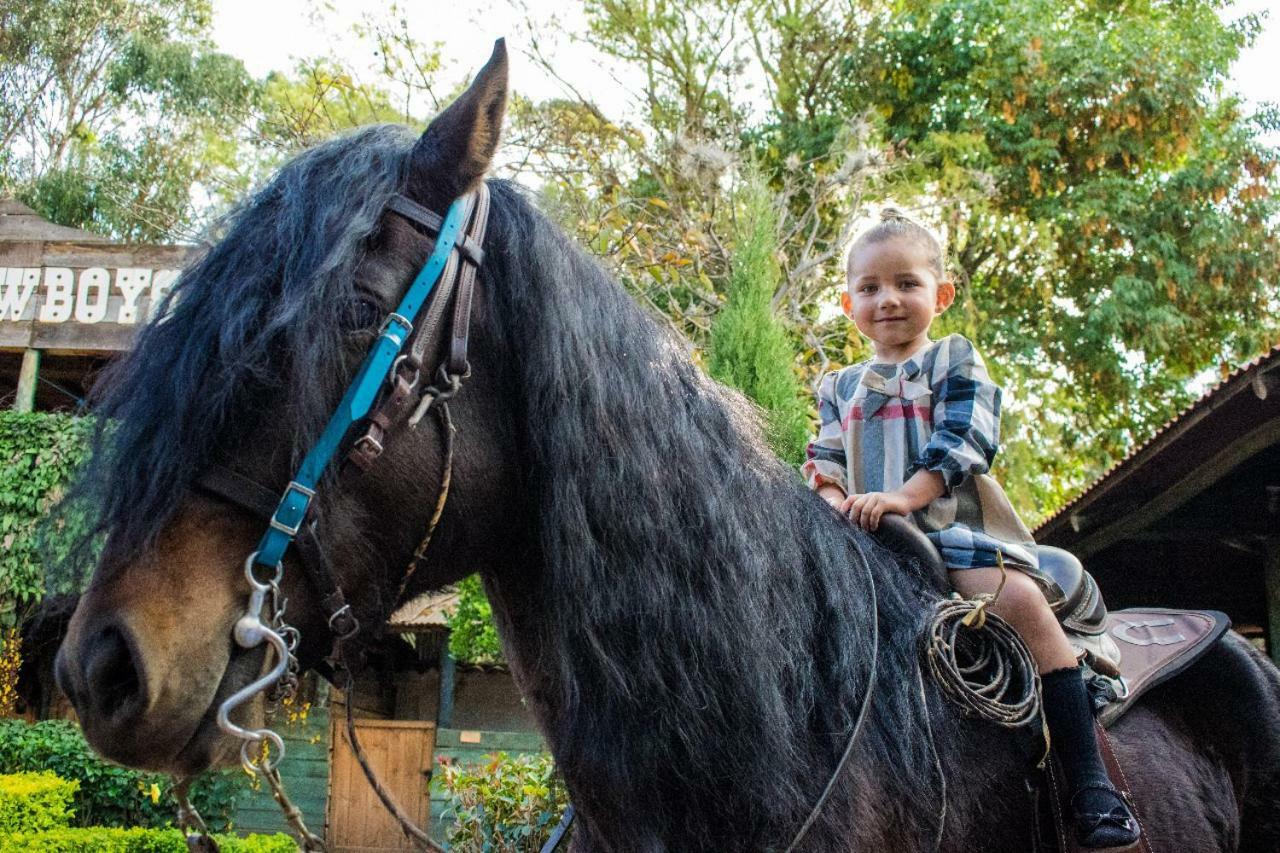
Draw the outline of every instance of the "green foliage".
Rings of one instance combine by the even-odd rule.
[[[53,773],[45,771],[0,775],[0,836],[18,831],[42,831],[66,827],[72,817],[71,802],[79,787],[77,782],[61,779]]]
[[[223,200],[245,188],[227,134],[256,100],[258,84],[248,77],[241,62],[210,50],[204,36],[209,26],[210,7],[207,0],[31,0],[0,4],[0,147],[0,188],[16,194],[53,222],[86,228],[126,240],[156,241],[189,232],[200,218],[193,201],[194,187]]]
[[[173,782],[168,776],[131,770],[104,761],[92,753],[78,726],[69,721],[51,720],[33,724],[20,720],[0,720],[0,773],[51,771],[63,779],[74,781],[79,787],[75,795],[75,823],[80,826],[131,826],[164,827],[172,822],[175,808],[169,795]],[[208,773],[193,784],[191,802],[214,829],[226,829],[229,825],[236,795],[243,783],[236,772]]]
[[[947,231],[961,295],[936,332],[961,331],[976,341],[1008,393],[1002,476],[1017,506],[1029,518],[1049,512],[1189,401],[1188,381],[1221,363],[1239,362],[1280,339],[1276,286],[1280,275],[1279,155],[1261,136],[1275,121],[1274,110],[1250,117],[1226,88],[1232,62],[1260,29],[1256,15],[1225,23],[1219,0],[1125,4],[1044,0],[858,0],[844,5],[811,0],[782,4],[592,0],[583,37],[644,81],[645,117],[620,132],[602,115],[548,190],[563,221],[611,261],[627,285],[699,346],[725,300],[721,280],[738,240],[726,223],[732,182],[699,170],[697,153],[719,148],[731,177],[742,161],[761,164],[776,199],[780,283],[772,303],[802,347],[799,360],[807,377],[863,357],[863,343],[832,307],[843,276],[837,262],[852,220],[888,198]],[[763,111],[745,109],[744,77],[766,80]],[[560,106],[536,112],[535,128],[555,127],[557,117],[592,113]],[[642,203],[642,194],[662,201],[661,215]]]
[[[184,836],[178,829],[118,828],[93,827],[18,833],[0,836],[0,853],[26,853],[31,850],[46,853],[80,853],[91,850],[97,853],[187,853],[188,847]],[[269,835],[252,835],[242,838],[232,835],[215,835],[214,839],[224,853],[294,853],[298,848],[293,840],[283,834]]]
[[[93,424],[87,419],[56,414],[4,412],[0,413],[0,625],[11,626],[19,623],[27,610],[39,601],[44,592],[43,546],[41,522],[49,508],[61,495],[75,468],[86,457],[88,436]],[[69,535],[71,531],[54,531],[55,539],[61,534]],[[50,543],[56,551],[58,543]]]
[[[448,822],[447,839],[450,849],[464,853],[524,853],[541,849],[569,802],[567,792],[556,775],[553,760],[549,754],[509,757],[504,753],[496,753],[488,763],[479,765],[443,764],[433,778],[451,798],[444,817]]]
[[[478,575],[471,575],[458,583],[459,599],[458,606],[449,616],[448,624],[450,629],[449,646],[451,655],[459,662],[474,664],[486,664],[501,663],[504,659],[500,643],[492,617],[492,611]]]
[[[768,439],[776,454],[797,466],[802,462],[810,429],[806,403],[801,402],[801,386],[795,371],[796,353],[786,331],[774,313],[772,299],[780,281],[777,263],[777,223],[772,195],[761,180],[749,177],[740,192],[742,197],[733,239],[730,280],[726,301],[711,327],[707,368],[713,377],[740,390],[764,409]]]

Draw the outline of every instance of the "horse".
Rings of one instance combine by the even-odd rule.
[[[402,594],[414,595],[479,571],[513,672],[577,807],[573,851],[706,851],[782,849],[794,838],[836,770],[865,703],[866,722],[800,848],[815,851],[1026,851],[1035,835],[1025,782],[1043,742],[964,715],[922,674],[921,634],[943,589],[916,564],[887,551],[831,510],[767,449],[753,405],[702,374],[684,344],[665,331],[511,182],[487,178],[507,103],[507,57],[501,42],[469,88],[419,133],[398,125],[367,126],[298,155],[222,221],[218,240],[187,268],[160,313],[98,385],[99,428],[91,461],[76,487],[105,541],[58,658],[57,675],[95,749],[115,762],[186,776],[235,759],[236,744],[214,724],[219,704],[262,673],[267,653],[231,641],[250,589],[240,567],[263,529],[254,515],[193,485],[214,464],[282,490],[304,451],[313,444],[378,329],[427,256],[431,237],[386,207],[396,193],[438,212],[485,181],[492,201],[471,320],[470,378],[450,403],[457,445],[448,498],[424,560],[403,590],[404,571],[434,510],[445,471],[443,427],[393,428],[377,464],[355,478],[329,471],[316,496],[320,538],[364,632],[375,632]],[[1154,850],[1275,851],[1280,843],[1280,673],[1248,643],[1231,634],[1179,677],[1150,691],[1111,732]],[[303,666],[318,664],[331,639],[324,613],[290,549],[281,581]],[[262,711],[257,704],[239,710],[243,726]],[[447,342],[438,339],[427,350],[439,360]]]

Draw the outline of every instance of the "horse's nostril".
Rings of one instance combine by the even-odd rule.
[[[85,697],[96,714],[105,719],[136,711],[142,700],[142,684],[131,650],[124,636],[118,628],[112,626],[103,629],[86,648],[85,671]]]

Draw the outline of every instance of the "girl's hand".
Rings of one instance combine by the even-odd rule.
[[[887,512],[908,515],[915,509],[907,497],[896,491],[850,494],[841,504],[839,508],[842,513],[847,515],[854,523],[866,530],[875,531],[883,514]]]

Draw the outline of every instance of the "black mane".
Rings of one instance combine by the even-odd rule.
[[[219,221],[209,239],[213,246],[186,269],[160,309],[163,320],[143,327],[133,351],[111,366],[95,386],[94,408],[100,419],[92,460],[73,495],[88,498],[98,516],[94,532],[107,532],[120,555],[136,554],[148,546],[172,516],[182,488],[224,447],[238,447],[264,420],[288,418],[295,432],[294,455],[304,452],[321,430],[333,404],[329,377],[342,373],[342,318],[351,298],[353,274],[364,254],[367,239],[377,228],[388,198],[403,188],[407,158],[418,135],[399,125],[371,126],[317,146],[293,159],[266,185]]]
[[[929,596],[919,572],[897,564],[852,527],[839,521],[764,445],[756,414],[742,396],[709,380],[676,341],[644,314],[616,283],[509,185],[496,181],[486,271],[497,319],[517,370],[512,392],[525,430],[519,457],[525,461],[541,561],[533,597],[543,614],[511,635],[537,638],[508,646],[542,715],[554,751],[586,814],[609,815],[608,837],[629,839],[628,849],[755,849],[784,846],[806,816],[844,746],[866,687],[873,632],[866,566],[879,578],[881,658],[873,719],[858,754],[896,772],[875,780],[886,796],[871,798],[907,836],[931,844],[940,794],[915,682],[897,684],[885,675],[916,672],[919,634]],[[808,841],[815,850],[847,846],[855,816],[847,786],[830,803]],[[905,802],[921,810],[894,814]]]

